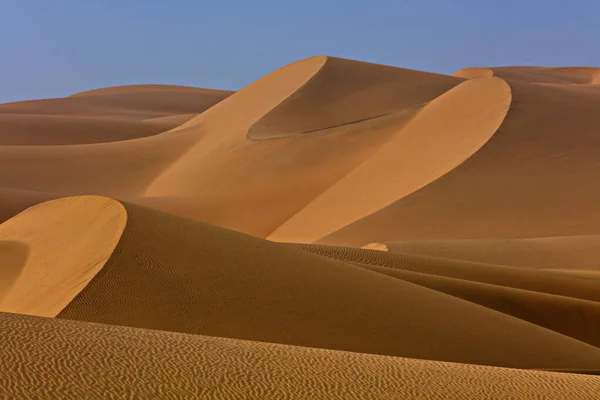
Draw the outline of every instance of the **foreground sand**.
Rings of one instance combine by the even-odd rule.
[[[298,347],[221,338],[173,333],[0,313],[0,323],[3,328],[3,339],[0,345],[0,355],[6,364],[0,377],[0,386],[5,396],[12,398],[83,398],[96,399],[133,397],[186,398],[320,398],[398,399],[402,398],[461,399],[491,398],[498,399],[530,398],[559,399],[594,399],[600,388],[598,376],[486,367]]]
[[[0,369],[0,394],[29,399],[49,392],[55,397],[207,395],[214,397],[383,398],[595,398],[600,390],[600,196],[599,86],[600,69],[523,67],[469,68],[448,76],[329,57],[315,57],[284,66],[236,93],[156,84],[92,90],[65,98],[0,104],[0,327],[3,333],[0,356],[11,361]]]

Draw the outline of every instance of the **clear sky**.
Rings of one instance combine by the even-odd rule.
[[[239,89],[282,65],[314,55],[330,55],[449,74],[463,67],[510,65],[571,65],[600,66],[600,0],[239,0],[0,0],[0,102],[62,96],[94,88],[126,84],[151,83],[177,84],[223,89]]]

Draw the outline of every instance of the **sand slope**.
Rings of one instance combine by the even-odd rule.
[[[600,389],[600,379],[595,376],[486,367],[390,357],[172,333],[0,313],[0,323],[3,327],[3,340],[0,346],[1,359],[11,361],[0,377],[0,389],[4,395],[13,398],[55,397],[101,399],[109,393],[115,398],[132,397],[176,398],[180,397],[237,398],[361,398],[365,399],[400,398],[460,399],[468,398],[523,399],[533,398],[562,399],[567,392],[570,399],[592,399]]]
[[[600,215],[597,206],[600,196],[598,186],[589,183],[599,180],[600,138],[596,133],[600,118],[595,105],[600,99],[600,87],[591,85],[544,85],[511,81],[512,99],[511,109],[498,131],[474,156],[439,179],[406,197],[322,239],[326,243],[352,245],[403,240],[489,238],[512,238],[587,235],[597,234]]]
[[[431,102],[400,132],[381,149],[271,234],[268,238],[273,240],[288,241],[312,242],[374,212],[430,183],[453,169],[467,159],[489,140],[504,119],[511,101],[510,87],[502,80],[495,78],[484,78],[465,82]]]
[[[178,135],[204,135],[189,151],[165,170],[145,192],[145,196],[158,199],[141,200],[142,204],[153,206],[158,203],[162,209],[262,237],[266,236],[358,165],[399,132],[425,102],[431,100],[462,81],[456,78],[329,57],[316,57],[285,66],[249,86],[177,129]],[[185,206],[183,196],[197,206],[195,211]]]

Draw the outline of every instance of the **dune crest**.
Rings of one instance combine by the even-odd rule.
[[[1,291],[0,311],[50,317],[54,317],[67,306],[104,266],[118,242],[125,227],[127,216],[125,209],[117,201],[93,195],[54,200],[32,207],[0,225],[0,245],[6,240],[16,241],[22,245],[16,248],[19,252],[15,254],[15,244],[9,247],[8,260],[2,255],[2,268],[6,271],[19,271]],[[25,247],[29,251],[24,253],[20,247]]]

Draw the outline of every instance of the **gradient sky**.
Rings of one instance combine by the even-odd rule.
[[[600,38],[600,1],[596,0],[321,0],[223,0],[219,1],[183,0],[0,0],[0,102],[63,96],[94,88],[127,84],[150,83],[178,84],[221,89],[239,89],[282,65],[307,57],[323,54],[450,74],[463,67],[510,65],[567,65],[600,66],[599,42]]]

